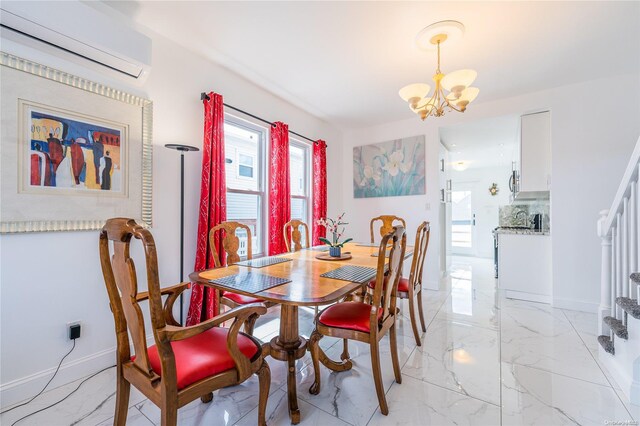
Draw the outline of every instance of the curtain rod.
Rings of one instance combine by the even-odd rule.
[[[223,103],[224,106],[251,117],[273,127],[274,123],[243,110],[225,103]],[[299,137],[307,140],[317,145],[317,141],[293,131],[289,129],[289,133],[293,134]],[[201,94],[201,100],[210,99],[208,95],[203,91]]]

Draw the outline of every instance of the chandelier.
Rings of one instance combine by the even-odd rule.
[[[416,36],[416,42],[423,50],[437,50],[437,68],[433,78],[435,85],[434,93],[429,96],[431,88],[428,84],[420,83],[411,84],[400,89],[399,94],[402,99],[409,103],[410,108],[423,120],[430,116],[441,117],[448,111],[464,112],[469,104],[478,96],[479,89],[471,86],[477,75],[476,71],[469,69],[457,70],[445,75],[440,69],[440,47],[444,42],[461,38],[465,27],[458,21],[440,21],[425,28]]]

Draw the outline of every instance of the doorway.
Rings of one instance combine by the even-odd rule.
[[[488,118],[439,128],[440,140],[444,149],[445,169],[442,184],[445,190],[446,215],[442,229],[446,247],[447,258],[445,262],[448,270],[451,263],[451,257],[460,255],[487,258],[494,258],[494,244],[493,231],[499,224],[499,208],[510,203],[509,196],[508,181],[514,159],[519,158],[520,117],[514,114],[505,116]]]

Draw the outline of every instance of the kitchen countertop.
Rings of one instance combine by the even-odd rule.
[[[492,232],[499,234],[521,235],[550,236],[550,230],[539,231],[531,229],[523,228],[506,228],[498,227]]]

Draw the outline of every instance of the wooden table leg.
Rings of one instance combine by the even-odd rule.
[[[298,320],[298,306],[290,305],[283,304],[281,307],[281,315],[279,336],[275,337],[268,343],[263,346],[263,353],[271,355],[275,359],[287,362],[287,377],[288,405],[290,418],[292,424],[298,424],[300,421],[300,412],[298,407],[296,383],[296,360],[302,358],[306,352],[307,344],[307,340],[303,337],[299,335]]]

